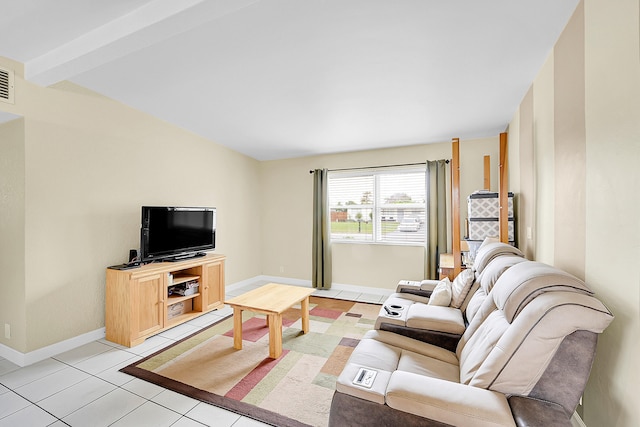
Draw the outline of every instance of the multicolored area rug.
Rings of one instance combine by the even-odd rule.
[[[296,306],[283,313],[283,354],[276,360],[269,358],[268,329],[264,315],[243,311],[243,350],[233,350],[233,320],[231,316],[121,370],[126,373],[194,398],[276,426],[328,426],[329,411],[336,380],[361,337],[372,328],[379,311],[379,305],[311,296],[310,301],[310,332],[302,334],[300,305]]]

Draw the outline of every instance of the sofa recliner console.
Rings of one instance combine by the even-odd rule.
[[[356,347],[337,382],[330,413],[329,426],[442,426],[446,425],[471,426],[571,426],[570,419],[585,388],[595,353],[597,338],[613,319],[613,315],[591,292],[582,281],[560,270],[537,262],[525,261],[512,266],[502,274],[477,311],[454,351],[388,331],[370,330]],[[374,378],[369,384],[361,385],[362,367]]]

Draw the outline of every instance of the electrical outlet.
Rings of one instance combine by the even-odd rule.
[[[279,269],[280,273],[284,273],[284,266],[280,266]]]
[[[5,323],[5,337],[6,339],[10,339],[11,337],[11,331],[10,324]]]

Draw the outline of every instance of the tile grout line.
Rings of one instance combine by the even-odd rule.
[[[9,392],[13,393],[31,404],[31,406],[34,406],[45,412],[53,417],[58,421],[60,421],[64,423],[64,424],[68,426],[70,424],[68,424],[58,417],[47,410],[43,408],[36,402],[34,402],[29,399],[16,391],[16,390],[8,388]],[[1,420],[17,413],[28,408],[29,406],[26,407],[19,410],[6,415],[5,417],[0,418],[0,420]]]

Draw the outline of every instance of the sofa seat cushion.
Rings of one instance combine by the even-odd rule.
[[[406,325],[407,327],[445,332],[455,334],[460,334],[464,333],[465,327],[462,311],[452,307],[446,307],[422,304],[423,303],[416,303],[409,306],[406,318]]]
[[[375,340],[380,344],[385,344],[393,347],[400,351],[400,348],[405,351],[410,351],[446,362],[453,365],[458,365],[457,355],[453,352],[432,344],[427,343],[398,334],[386,331],[372,330],[366,333],[362,340]],[[359,353],[360,343],[354,351],[354,354]]]
[[[401,349],[395,346],[390,345],[386,345],[374,339],[369,339],[365,338],[360,341],[350,358],[350,363],[358,364],[363,367],[367,367],[379,370],[390,371],[396,370],[402,353]]]
[[[389,381],[386,394],[386,402],[388,406],[394,409],[451,425],[482,427],[515,426],[507,399],[503,394],[479,388],[466,386],[453,382],[446,381],[396,370]]]
[[[454,353],[436,346],[386,331],[371,330],[367,332],[351,355],[347,364],[338,378],[336,385],[337,391],[377,403],[385,403],[385,396],[389,380],[394,372],[401,371],[421,376],[427,376],[450,382],[459,382],[459,370],[457,358]],[[371,387],[355,384],[354,380],[360,372],[360,368],[366,368],[376,371],[376,376]]]
[[[397,371],[407,372],[430,377],[452,382],[459,382],[459,367],[457,363],[453,364],[434,358],[417,353],[408,351],[402,351],[398,366]]]

